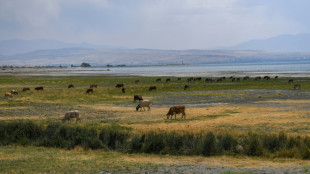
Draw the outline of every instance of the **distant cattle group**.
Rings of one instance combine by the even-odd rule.
[[[243,80],[250,80],[250,76],[239,77],[232,76],[228,77],[207,77],[204,81],[208,83],[221,82],[222,85],[224,80],[226,82],[230,81],[235,83],[239,83],[239,81]],[[168,119],[173,119],[173,115],[176,119],[176,114],[182,114],[181,119],[186,119],[186,115],[185,112],[186,108],[183,104],[179,106],[174,106],[170,107],[166,115]],[[136,107],[136,111],[141,111],[147,108],[150,112],[151,108],[151,100],[143,100],[142,95],[134,95],[134,102],[139,100],[139,104]],[[201,77],[189,77],[186,79],[184,79],[185,83],[187,79],[188,84],[184,84],[184,90],[189,90],[187,89],[195,88],[195,85],[202,82],[197,82],[204,79]],[[73,110],[66,113],[62,119],[63,122],[68,121],[72,119],[76,119],[76,122],[81,121],[79,115],[79,111]],[[165,80],[166,84],[157,85],[159,89],[154,85],[149,86],[148,91],[154,91],[158,90],[159,91],[165,87],[174,85],[177,83],[170,83],[172,78],[166,78]],[[5,92],[4,96],[7,98],[11,98],[15,95],[19,95],[19,93],[15,88],[9,92]],[[94,93],[94,91],[99,86],[96,84],[90,84],[88,89],[86,88],[86,94]],[[258,76],[256,77],[251,77],[252,80],[266,80],[271,81],[272,78],[269,76]],[[31,94],[31,92],[25,92],[30,91],[30,87],[23,87],[21,91],[20,95],[27,94]],[[121,92],[124,93],[126,92],[123,83],[117,83],[115,86],[117,88],[121,88]],[[45,90],[43,86],[34,87],[34,91],[41,91]],[[301,89],[301,84],[297,83],[293,86],[293,90]],[[129,89],[129,94],[132,90],[133,86],[128,85],[130,86],[126,89]],[[74,84],[70,84],[66,87],[70,88],[74,88]],[[290,79],[286,82],[293,83],[295,79]],[[161,78],[156,78],[156,82],[161,82]],[[141,82],[140,80],[135,80],[134,83],[137,84]],[[279,77],[275,75],[274,79],[278,79]],[[147,89],[144,85],[143,89],[146,91]],[[177,80],[182,80],[182,78],[178,77]],[[43,94],[40,92],[34,92],[38,94]],[[180,87],[176,89],[180,89],[183,86],[178,86]],[[134,85],[135,88],[138,85]],[[114,86],[110,85],[115,89]],[[83,92],[85,91],[84,87]],[[69,90],[71,91],[75,89]]]

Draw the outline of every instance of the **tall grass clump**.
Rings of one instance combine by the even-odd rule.
[[[35,140],[39,137],[42,136],[43,131],[42,127],[39,126],[30,121],[20,121],[16,120],[18,121],[11,121],[9,122],[5,121],[1,121],[0,124],[0,145],[4,145],[15,144],[13,143],[24,145],[29,144],[33,144],[34,140]]]
[[[231,133],[224,133],[216,134],[212,132],[194,134],[186,132],[172,132],[154,131],[143,133],[134,133],[124,127],[114,124],[108,126],[90,125],[71,125],[54,122],[45,126],[29,121],[0,121],[0,145],[20,144],[21,145],[31,145],[71,149],[79,146],[88,149],[102,149],[133,153],[169,154],[172,155],[201,155],[205,156],[224,155],[243,155],[263,157],[284,157],[291,158],[310,159],[310,137],[290,136],[282,132],[275,134],[269,134],[265,133],[259,134],[250,132],[242,136]]]

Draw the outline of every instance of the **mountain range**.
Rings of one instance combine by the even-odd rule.
[[[0,65],[74,65],[78,65],[83,62],[88,62],[92,65],[108,65],[106,64],[117,65],[123,64],[130,65],[151,65],[174,64],[181,64],[182,62],[188,64],[215,63],[238,63],[243,62],[250,63],[254,62],[303,61],[310,61],[310,34],[300,34],[298,35],[283,35],[263,40],[254,40],[235,45],[224,49],[216,50],[164,50],[142,49],[127,49],[119,47],[103,46],[84,43],[77,44],[61,42],[61,41],[39,39],[35,40],[20,40],[16,39],[12,40],[0,41]]]
[[[260,40],[253,40],[241,43],[231,47],[226,48],[228,49],[235,50],[258,50],[270,52],[310,52],[310,34],[300,34],[296,35],[282,35],[266,39]]]

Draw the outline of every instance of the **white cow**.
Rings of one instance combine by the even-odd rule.
[[[140,107],[140,111],[142,111],[142,107],[143,108],[145,112],[145,107],[148,107],[148,110],[150,110],[150,106],[151,102],[148,100],[141,100],[137,106],[136,109],[136,111],[138,111]]]
[[[73,110],[71,111],[70,111],[65,114],[63,119],[62,120],[64,123],[67,119],[68,122],[69,120],[71,124],[71,119],[74,118],[76,118],[76,124],[79,120],[81,122],[80,118],[79,117],[79,111],[77,110]]]

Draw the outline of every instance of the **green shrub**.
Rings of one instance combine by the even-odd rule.
[[[246,148],[245,150],[247,155],[252,156],[261,156],[263,154],[263,150],[260,142],[259,139],[258,135],[250,133],[249,133],[247,137],[246,144]]]
[[[226,134],[225,135],[219,136],[218,137],[217,148],[219,152],[228,151],[232,151],[235,146],[237,145],[236,140],[231,136],[233,135]]]
[[[163,150],[165,146],[163,138],[163,134],[161,133],[151,132],[146,134],[145,141],[143,145],[143,152],[148,153],[154,153],[158,154],[159,153]]]
[[[203,138],[203,143],[202,148],[203,146],[202,153],[205,156],[210,156],[215,154],[216,153],[216,149],[215,144],[216,146],[216,140],[215,135],[211,132],[207,133]]]

